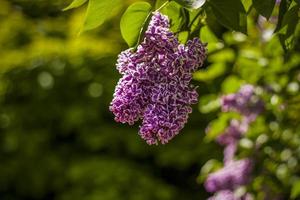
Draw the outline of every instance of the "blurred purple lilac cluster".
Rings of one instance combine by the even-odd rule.
[[[206,57],[206,47],[197,38],[188,41],[186,45],[180,44],[178,40],[175,36],[169,29],[169,19],[158,12],[154,12],[143,41],[138,47],[135,53],[131,48],[123,52],[119,56],[117,64],[117,69],[123,76],[119,81],[116,87],[113,99],[109,108],[113,113],[117,122],[127,123],[131,125],[140,119],[142,120],[139,133],[144,140],[149,144],[167,143],[171,139],[183,128],[188,118],[188,114],[192,112],[191,105],[197,102],[198,96],[196,89],[189,84],[192,78],[192,73],[198,69],[203,63]]]
[[[250,180],[253,164],[253,159],[247,158],[240,160],[235,160],[234,158],[237,148],[238,142],[248,130],[249,126],[264,109],[264,103],[255,94],[253,85],[243,85],[237,93],[226,95],[221,98],[222,112],[236,112],[240,114],[241,118],[240,120],[234,119],[231,120],[229,125],[221,135],[217,137],[216,141],[221,145],[224,146],[224,167],[221,169],[208,175],[204,185],[208,192],[215,192],[215,195],[208,200],[252,200],[251,195],[247,193],[241,196],[237,197],[234,195],[234,191],[239,187],[245,185]]]
[[[241,197],[236,197],[236,196],[233,191],[229,190],[222,190],[218,192],[212,197],[208,198],[208,200],[253,200],[252,196],[250,194],[246,194]]]

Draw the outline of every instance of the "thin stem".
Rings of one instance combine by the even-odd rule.
[[[246,13],[248,16],[251,11],[253,7],[253,5],[252,3],[248,9],[247,13]]]
[[[196,15],[191,22],[188,28],[191,29],[192,26],[197,19],[201,14],[202,12],[202,8]]]
[[[145,25],[148,25],[153,14],[151,11],[147,16],[140,31],[137,44],[136,43],[135,47],[133,48],[135,52],[137,48],[139,43],[140,43],[143,38],[144,34],[146,30]],[[154,11],[158,11],[165,7],[169,2],[169,0],[168,0],[157,9]]]
[[[169,4],[169,0],[164,3],[157,9],[154,11],[159,11],[165,7],[165,6]]]

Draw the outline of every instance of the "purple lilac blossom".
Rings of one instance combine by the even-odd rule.
[[[113,99],[109,108],[113,113],[117,122],[132,124],[141,119],[142,123],[139,134],[149,144],[166,143],[176,135],[177,135],[187,121],[188,114],[192,112],[191,105],[197,103],[198,95],[195,87],[190,86],[190,82],[192,78],[192,73],[198,69],[203,63],[206,57],[206,52],[205,45],[200,42],[198,38],[188,41],[186,45],[180,44],[178,40],[175,36],[169,29],[169,19],[158,12],[154,12],[143,41],[138,47],[136,53],[131,49],[122,52],[119,56],[117,64],[117,69],[123,76],[116,87]]]
[[[237,142],[236,141],[229,144],[226,146],[225,147],[223,151],[223,155],[224,155],[223,161],[225,165],[233,160],[236,152],[237,150]]]
[[[233,160],[237,147],[238,142],[241,138],[247,131],[249,126],[247,121],[245,120],[239,121],[235,119],[230,120],[230,124],[226,129],[224,132],[224,133],[217,137],[216,141],[220,144],[220,145],[225,146],[224,151],[224,163],[231,162],[229,161]]]
[[[245,85],[236,93],[223,96],[221,100],[222,110],[224,112],[228,112],[230,111],[237,112],[241,115],[241,119],[232,119],[229,125],[221,135],[217,137],[216,141],[221,145],[224,146],[224,167],[216,172],[209,174],[204,186],[208,192],[215,192],[215,195],[208,200],[228,199],[227,198],[235,200],[252,200],[253,198],[249,193],[237,198],[233,194],[235,189],[246,184],[250,180],[250,176],[252,169],[252,160],[246,159],[235,161],[234,158],[237,148],[238,142],[248,130],[250,125],[264,109],[264,104],[255,94],[253,85]]]
[[[221,101],[222,111],[225,112],[234,111],[240,113],[242,118],[240,120],[234,119],[231,120],[229,125],[221,135],[217,138],[217,142],[221,145],[225,146],[227,145],[231,145],[241,139],[241,138],[248,130],[250,123],[254,121],[257,117],[264,109],[264,105],[262,101],[255,95],[254,91],[254,87],[251,85],[243,85],[237,93],[226,95],[222,97]]]
[[[239,186],[246,184],[249,180],[250,174],[252,170],[252,166],[253,164],[251,160],[249,159],[242,159],[244,160],[232,161],[231,162],[226,164],[223,168],[213,173],[209,174],[207,179],[206,180],[204,185],[205,187],[208,192],[216,192],[222,190],[233,190],[235,189]]]
[[[239,200],[238,198],[234,196],[234,193],[230,190],[222,190],[218,192],[217,192],[214,196],[207,199],[208,200]]]
[[[241,200],[254,200],[254,197],[249,193],[244,194],[241,198]]]
[[[245,117],[249,122],[249,123],[255,120],[257,116],[261,113],[264,107],[263,106],[263,102],[258,99],[255,95],[254,91],[254,87],[251,85],[247,84],[247,85],[242,86],[240,90],[236,93],[223,96],[221,100],[222,110],[223,112],[234,111],[239,113]]]
[[[252,95],[253,97],[254,91],[254,87],[251,85],[247,85],[249,84],[242,86],[238,92],[236,93],[223,96],[221,101],[222,103],[222,108],[223,112],[234,111],[241,113],[241,114],[248,113],[248,105],[250,102]]]
[[[247,193],[240,197],[237,197],[234,193],[233,191],[229,190],[221,190],[214,194],[215,195],[211,197],[206,200],[253,200],[253,197],[249,194]]]
[[[228,145],[237,141],[243,136],[243,134],[247,132],[248,128],[248,124],[245,120],[241,122],[235,119],[232,119],[230,122],[229,126],[227,127],[225,131],[222,135],[218,136],[217,141],[220,145],[224,145],[222,146]]]

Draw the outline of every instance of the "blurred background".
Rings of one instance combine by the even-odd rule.
[[[254,13],[248,17],[248,36],[227,30],[216,21],[216,17],[208,12],[207,25],[202,28],[199,35],[203,42],[208,42],[208,58],[204,67],[194,75],[194,84],[199,87],[200,99],[199,104],[194,106],[188,122],[182,132],[166,145],[149,146],[138,135],[138,124],[132,127],[115,122],[108,109],[115,86],[120,76],[115,68],[116,59],[119,52],[128,48],[121,37],[119,28],[120,16],[133,0],[124,0],[122,4],[118,5],[109,20],[99,28],[78,35],[84,16],[85,8],[61,12],[72,0],[0,0],[0,200],[45,200],[49,199],[62,200],[187,200],[206,199],[209,195],[204,190],[202,182],[205,178],[205,169],[209,168],[207,161],[213,159],[210,163],[222,161],[222,148],[205,137],[205,129],[211,120],[216,119],[220,111],[218,98],[223,94],[237,91],[242,84],[248,83],[261,86],[257,88],[266,102],[266,112],[252,125],[247,137],[240,145],[239,156],[245,155],[253,149],[253,144],[264,136],[264,144],[257,159],[258,167],[256,176],[251,184],[251,191],[260,199],[264,199],[263,188],[268,184],[268,191],[277,192],[288,199],[292,185],[298,181],[298,194],[300,190],[299,166],[300,158],[300,132],[299,121],[300,105],[299,84],[300,80],[299,25],[296,33],[294,50],[286,54],[277,37],[271,36],[276,24],[272,20],[268,21]],[[200,172],[201,166],[207,166]],[[176,14],[176,7],[171,12]],[[274,12],[278,12],[278,5]]]
[[[0,199],[7,200],[27,199],[90,200],[126,200],[201,199],[205,194],[203,189],[196,179],[202,164],[214,153],[212,145],[202,144],[203,131],[208,121],[200,115],[197,106],[186,127],[169,145],[149,146],[138,136],[138,126],[132,127],[116,123],[108,109],[119,75],[115,68],[116,59],[119,52],[127,48],[120,35],[119,24],[120,16],[115,15],[100,28],[77,36],[84,17],[84,9],[65,12],[61,10],[71,2],[63,0],[0,0],[0,7],[0,164]],[[124,1],[124,5],[118,7],[120,15],[129,2]]]

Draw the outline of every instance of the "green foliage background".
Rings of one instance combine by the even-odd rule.
[[[297,197],[300,188],[299,175],[300,150],[299,93],[300,71],[299,37],[295,37],[296,43],[294,50],[285,54],[278,37],[268,37],[268,33],[264,33],[256,26],[257,12],[248,17],[248,36],[229,30],[217,22],[214,13],[208,13],[206,22],[197,34],[204,42],[208,42],[209,55],[204,68],[194,74],[194,84],[199,86],[200,102],[194,109],[184,130],[167,145],[149,146],[137,135],[138,125],[131,127],[114,122],[112,114],[108,110],[114,88],[119,78],[115,65],[117,54],[128,47],[122,39],[119,26],[120,16],[133,1],[129,0],[117,4],[109,19],[101,27],[78,36],[84,16],[84,7],[74,11],[61,12],[71,1],[55,0],[50,1],[38,0],[0,0],[0,177],[0,199],[9,200],[27,199],[88,200],[156,200],[183,200],[204,199],[209,196],[203,189],[202,180],[206,175],[204,169],[198,178],[201,167],[210,159],[222,160],[222,149],[214,143],[210,137],[205,136],[205,129],[211,120],[220,121],[218,98],[221,94],[235,92],[242,83],[250,83],[261,86],[262,96],[267,104],[267,111],[252,127],[247,137],[248,144],[259,142],[261,134],[270,139],[262,146],[258,162],[257,175],[250,187],[258,199],[264,199],[263,187],[267,185],[284,198]],[[240,156],[249,155],[252,148],[241,143]],[[163,12],[175,18],[176,6],[171,9],[166,8]],[[274,25],[264,22],[266,30]],[[184,34],[180,34],[180,38],[185,41]],[[295,34],[299,36],[299,25]],[[286,106],[286,110],[282,112],[282,105]],[[266,93],[266,88],[273,92]]]
[[[64,12],[60,11],[70,2],[60,1],[35,1],[1,0],[0,5],[0,120],[0,199],[11,200],[19,199],[104,200],[126,199],[130,200],[179,199],[194,199],[201,198],[204,192],[201,186],[196,181],[201,166],[212,154],[208,155],[204,152],[211,152],[215,147],[202,144],[203,131],[206,123],[199,123],[200,115],[196,108],[186,129],[167,146],[148,146],[137,134],[138,128],[116,123],[108,109],[115,86],[119,78],[115,65],[117,54],[127,47],[121,38],[119,27],[119,16],[115,16],[98,30],[86,33],[77,38],[84,13],[80,10],[73,12]],[[118,8],[125,10],[126,2]]]

